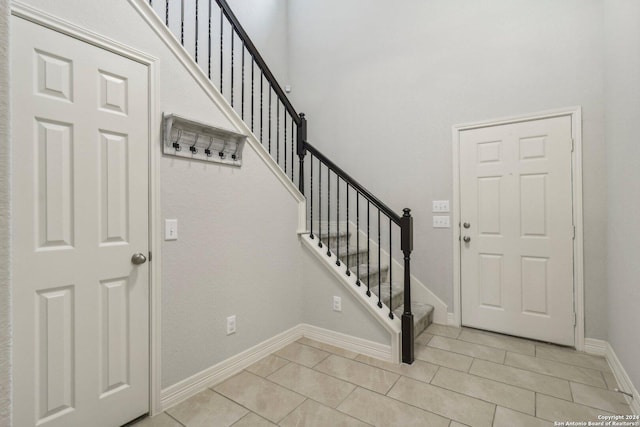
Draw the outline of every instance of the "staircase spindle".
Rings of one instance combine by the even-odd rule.
[[[168,28],[169,26],[169,0],[165,0],[165,24]]]
[[[313,227],[313,218],[314,208],[313,199],[314,201],[313,194],[313,158],[314,160],[313,154],[310,154],[310,238],[314,240]]]
[[[371,273],[370,266],[370,202],[371,201],[367,200],[367,290],[366,294],[370,297],[371,296],[370,287],[370,271]]]
[[[292,183],[294,180],[294,170],[295,166],[294,157],[294,128],[295,122],[292,116],[291,129],[291,177]]]
[[[199,24],[198,19],[199,21],[199,1],[196,0],[195,7],[195,45],[194,54],[196,65],[198,62],[198,48],[199,30],[198,28]]]
[[[340,229],[339,225],[340,221],[339,219],[340,207],[340,194],[339,187],[340,183],[339,180],[339,176],[336,172],[336,196],[337,200],[336,217],[336,230],[337,234],[336,257],[336,265],[338,266],[342,265],[339,259],[340,245]]]
[[[234,67],[234,46],[235,34],[232,27],[231,31],[232,30],[230,35],[231,43],[230,47],[231,51],[231,69],[230,84],[231,88],[230,103],[232,108],[234,108],[234,93],[235,95],[234,86],[234,80],[235,76]]]
[[[243,40],[242,45],[241,68],[241,117],[244,122],[244,117],[245,89],[245,45]]]
[[[260,142],[264,147],[263,138],[263,100],[264,88],[263,90],[264,74],[262,70],[261,69],[260,86]]]
[[[276,100],[276,161],[279,166],[280,162],[280,104],[279,100]]]
[[[284,133],[283,139],[284,149],[283,148],[284,154],[284,169],[285,176],[287,173],[287,115],[285,111],[284,118],[284,123],[283,127]]]
[[[349,257],[350,256],[349,251],[349,213],[350,215],[349,208],[349,182],[345,180],[346,186],[346,225],[347,229],[346,246],[346,275],[349,276],[351,275],[350,268],[351,263]]]
[[[222,7],[220,10],[220,82],[219,89],[222,95],[224,94],[223,85],[224,61],[224,15]]]
[[[361,283],[360,278],[360,245],[359,247],[360,239],[360,219],[359,206],[360,192],[356,190],[356,249],[356,286],[360,286]]]
[[[322,173],[321,175],[322,168],[322,164],[319,160],[318,175],[319,173],[318,180],[318,222],[319,222],[318,229],[319,238],[318,239],[318,245],[321,249],[323,246],[321,239],[322,225],[321,226],[322,218]]]
[[[211,66],[212,46],[211,34],[212,26],[212,1],[214,0],[209,0],[208,17],[208,77],[211,81]]]
[[[254,78],[255,60],[252,54],[251,71],[251,128],[252,134],[254,131],[254,114],[255,116],[254,101],[255,96],[254,93]]]
[[[327,240],[326,244],[327,248],[327,256],[331,256],[330,246],[330,232],[331,200],[331,185],[330,181],[331,169],[327,167],[327,193],[328,191],[327,200],[327,228],[326,226],[327,234]]]
[[[268,110],[268,150],[270,154],[271,152],[271,133],[272,123],[271,125],[272,119],[272,87],[271,83],[269,83]]]
[[[181,35],[180,37],[181,41],[181,45],[184,46],[184,0],[182,0],[181,3]]]
[[[377,304],[380,309],[383,305],[381,301],[381,276],[382,274],[381,267],[381,217],[380,211],[378,208],[378,222],[377,226],[378,236],[378,289],[378,302]]]
[[[392,288],[393,284],[392,269],[393,262],[392,253],[392,221],[389,217],[389,296],[390,294],[389,301],[389,316],[392,320],[394,318],[393,311],[393,298],[392,294],[393,290]]]

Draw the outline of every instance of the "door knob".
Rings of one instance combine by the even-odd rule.
[[[465,228],[466,229],[470,228],[470,223],[466,222],[463,224],[464,229]]]
[[[132,256],[131,261],[134,265],[139,265],[145,263],[147,259],[142,253],[136,253]]]
[[[471,239],[469,236],[465,236],[464,235],[463,240],[465,243],[469,243]]]

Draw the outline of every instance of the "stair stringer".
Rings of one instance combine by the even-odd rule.
[[[434,307],[433,320],[434,323],[448,325],[448,306],[423,283],[413,273],[411,276],[411,293],[412,301],[420,303],[432,305]],[[356,226],[353,222],[349,221],[349,231],[351,234],[351,244],[355,244],[355,233],[358,232],[360,236],[360,241],[361,245],[366,244],[367,240],[367,235],[362,230],[358,230]],[[404,265],[395,258],[392,258],[392,268],[394,277],[398,278],[402,278],[404,274]],[[377,243],[373,239],[369,239],[371,253],[377,253],[378,247]],[[382,260],[389,260],[389,253],[383,248],[380,249]],[[398,247],[398,252],[401,252]]]
[[[183,47],[170,30],[145,0],[128,0],[128,2],[157,35],[201,88],[220,110],[225,117],[234,125],[237,131],[247,136],[247,143],[298,203],[298,223],[297,230],[299,234],[307,231],[306,212],[306,199],[300,191],[263,146],[247,124],[243,120],[191,56],[189,52]]]
[[[391,350],[391,362],[399,364],[401,360],[401,325],[400,318],[396,315],[392,320],[388,315],[388,308],[384,305],[382,309],[377,306],[377,298],[370,297],[366,295],[366,286],[359,286],[355,284],[357,279],[356,274],[346,275],[344,266],[336,266],[336,254],[332,252],[331,256],[327,256],[325,247],[322,248],[318,247],[317,238],[311,239],[309,234],[301,234],[300,238],[307,250],[311,252],[362,305],[381,326],[389,333]]]

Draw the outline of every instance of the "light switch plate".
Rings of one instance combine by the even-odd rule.
[[[165,240],[177,240],[178,238],[178,223],[177,219],[165,219]]]
[[[450,228],[450,217],[448,216],[433,216],[433,227],[436,228]]]
[[[449,200],[435,200],[433,201],[432,202],[432,212],[439,212],[437,213],[444,212],[450,212],[449,204]]]

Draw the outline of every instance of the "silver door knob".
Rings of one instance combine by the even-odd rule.
[[[465,228],[466,229],[470,228],[470,223],[466,222],[463,224],[464,229]]]
[[[469,243],[471,239],[469,236],[465,236],[464,235],[463,240],[465,243]]]
[[[147,258],[141,253],[137,253],[132,256],[131,261],[134,265],[138,265],[143,264],[146,262]]]

